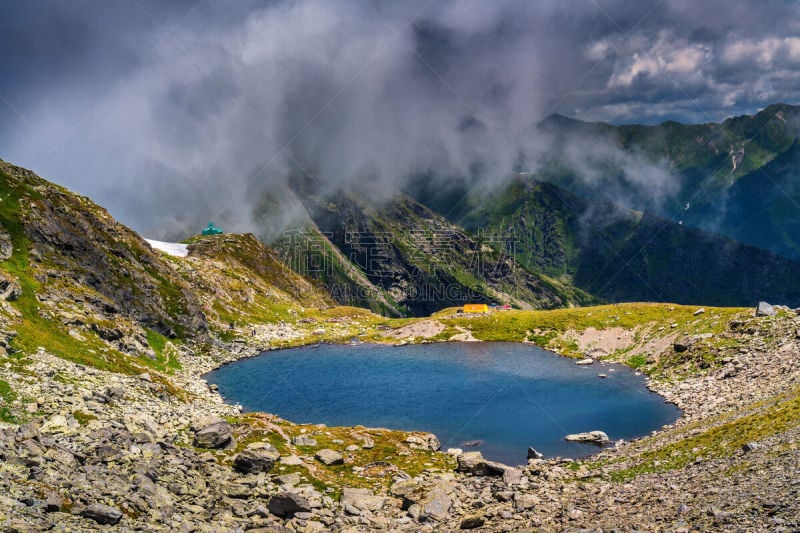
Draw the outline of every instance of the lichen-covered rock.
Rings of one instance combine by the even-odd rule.
[[[114,525],[120,522],[123,515],[119,509],[107,505],[99,504],[92,504],[81,512],[81,516],[93,520],[99,524],[104,525]]]
[[[232,436],[232,429],[229,423],[223,420],[219,420],[198,430],[195,435],[194,442],[194,446],[201,448],[212,449],[222,448],[226,446],[231,442]]]
[[[431,433],[419,435],[416,434],[406,437],[406,442],[411,448],[418,449],[422,449],[434,451],[437,451],[441,449],[441,444],[437,437]]]
[[[316,452],[315,458],[326,466],[330,466],[339,464],[343,464],[344,460],[342,454],[333,450],[327,449],[323,449]]]
[[[276,451],[266,449],[260,450],[246,449],[237,455],[234,459],[233,465],[236,470],[242,473],[251,474],[256,474],[262,472],[269,472],[274,466],[276,462],[280,457],[280,454]]]

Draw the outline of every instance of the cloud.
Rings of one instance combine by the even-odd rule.
[[[548,145],[533,128],[547,113],[558,112],[591,120],[652,122],[666,118],[705,121],[756,110],[773,99],[797,101],[800,91],[795,63],[798,54],[796,2],[650,1],[614,0],[592,3],[460,0],[394,2],[350,0],[245,1],[223,5],[201,2],[131,2],[116,10],[89,0],[59,3],[43,13],[21,0],[9,0],[0,49],[16,51],[0,55],[0,67],[17,74],[0,80],[0,156],[94,197],[123,221],[156,238],[184,233],[212,218],[235,230],[253,229],[252,207],[294,173],[311,175],[325,188],[368,183],[375,190],[400,188],[410,176],[467,176],[472,182],[502,180],[523,157],[532,168]],[[585,180],[593,180],[592,157],[609,157],[624,168],[634,186],[651,187],[659,197],[671,194],[662,166],[609,151],[585,159],[586,148],[575,145],[575,165]]]

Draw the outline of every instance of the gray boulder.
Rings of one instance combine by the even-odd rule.
[[[16,278],[4,272],[0,271],[0,300],[11,301],[17,300],[22,293],[22,289],[20,284]]]
[[[354,488],[344,487],[339,501],[346,513],[354,515],[359,515],[364,511],[368,511],[373,512],[378,511],[384,507],[386,501],[385,497],[378,496],[372,493],[369,489],[361,488]]]
[[[693,345],[697,342],[697,338],[693,337],[684,337],[677,340],[673,343],[673,347],[676,352],[685,352]]]
[[[441,447],[440,442],[434,434],[428,432],[428,434],[408,436],[405,441],[412,449],[418,449],[434,451],[439,451]]]
[[[457,471],[477,476],[502,476],[508,467],[500,463],[489,461],[483,458],[481,452],[467,452],[463,453],[457,457]]]
[[[316,446],[318,441],[306,435],[300,435],[298,436],[292,437],[291,441],[293,445],[298,446]]]
[[[4,261],[10,259],[13,253],[13,246],[10,235],[4,228],[0,227],[0,261]]]
[[[760,445],[756,442],[748,442],[742,446],[742,450],[747,453],[755,451],[759,449]]]
[[[543,459],[544,457],[545,456],[532,447],[529,447],[527,451],[527,459]]]
[[[315,458],[319,461],[328,466],[343,464],[344,460],[342,454],[333,450],[327,449],[322,449],[315,454]]]
[[[276,461],[280,458],[280,454],[275,451],[263,449],[261,450],[247,449],[240,453],[235,457],[233,465],[234,469],[242,473],[249,474],[256,474],[262,472],[269,472],[274,466]]]
[[[760,301],[757,306],[755,312],[755,317],[771,316],[775,315],[776,311],[774,307],[770,304],[764,301]]]
[[[305,497],[300,494],[293,492],[282,492],[275,495],[270,498],[268,505],[269,512],[280,517],[292,517],[295,513],[306,512],[310,512],[312,508],[310,501]]]
[[[418,518],[419,521],[433,521],[442,522],[448,518],[453,504],[452,499],[449,497],[444,489],[440,487],[436,487],[424,498],[419,503],[420,508]]]
[[[98,504],[92,504],[80,513],[83,517],[93,520],[97,523],[103,525],[114,525],[120,522],[123,515],[117,508],[106,505]]]
[[[210,449],[222,448],[226,446],[231,442],[232,436],[232,429],[229,423],[223,420],[220,420],[204,427],[196,432],[194,442],[195,447]]]
[[[563,438],[568,441],[586,443],[597,444],[601,445],[610,442],[608,435],[602,431],[597,430],[593,431],[567,435]]]

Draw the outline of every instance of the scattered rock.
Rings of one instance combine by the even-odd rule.
[[[608,435],[604,431],[595,430],[593,431],[566,435],[564,439],[571,442],[579,442],[584,443],[599,444],[601,445],[610,442]]]
[[[4,228],[0,228],[0,261],[5,261],[11,258],[13,251],[13,246],[12,241],[10,235]]]
[[[45,511],[49,513],[52,512],[60,512],[62,509],[64,504],[64,500],[58,492],[50,492],[47,496],[45,500]]]
[[[298,485],[301,481],[301,477],[299,473],[295,472],[293,473],[287,474],[276,477],[275,480],[278,483],[282,485],[291,486]]]
[[[524,492],[515,492],[513,496],[514,506],[517,511],[525,511],[533,508],[537,506],[540,502],[539,498],[535,494]]]
[[[281,457],[280,460],[281,464],[289,466],[299,466],[303,464],[303,461],[296,455],[291,455],[289,456]]]
[[[474,515],[469,515],[465,517],[461,520],[460,529],[472,529],[482,527],[485,523],[485,517],[479,514]]]
[[[676,352],[685,352],[698,341],[695,337],[684,337],[678,340],[673,343],[673,347]]]
[[[533,447],[529,447],[527,451],[527,459],[543,459],[544,455],[539,452],[534,448]]]
[[[705,308],[700,308],[695,311],[694,311],[693,315],[696,316],[700,315],[706,312]]]
[[[755,316],[758,317],[771,316],[775,315],[777,311],[775,309],[772,305],[764,301],[760,301],[757,306],[755,312]]]
[[[440,443],[437,437],[431,433],[420,435],[411,435],[407,437],[405,442],[413,449],[421,449],[433,451],[438,451],[441,447]]]
[[[17,300],[22,293],[22,289],[18,280],[12,275],[0,270],[0,300],[11,301]]]
[[[219,420],[209,425],[204,427],[196,432],[194,440],[194,446],[201,448],[212,449],[216,449],[225,447],[231,442],[232,436],[232,429],[229,423],[223,420]]]
[[[341,453],[328,449],[323,449],[316,452],[315,459],[328,466],[336,465],[344,463],[344,459]]]
[[[92,504],[81,512],[81,516],[93,520],[99,524],[104,525],[114,525],[120,522],[123,515],[119,509],[107,505],[99,504]]]
[[[503,464],[485,460],[480,452],[467,452],[463,453],[457,457],[457,471],[477,476],[502,476],[507,467]]]
[[[527,479],[524,475],[523,471],[519,469],[510,467],[506,468],[503,474],[503,481],[506,486],[510,487],[525,484],[527,483]]]
[[[742,446],[742,450],[747,453],[752,452],[758,450],[761,446],[756,442],[748,442]]]
[[[307,498],[296,492],[291,492],[285,491],[274,495],[270,499],[268,505],[269,512],[280,517],[291,517],[300,512],[310,512],[312,508],[311,504]]]
[[[590,365],[594,363],[594,360],[591,358],[585,358],[575,362],[576,365]]]
[[[317,441],[309,436],[305,435],[297,435],[299,436],[292,437],[291,441],[293,445],[298,446],[308,446],[313,447],[318,445]]]
[[[345,487],[342,491],[340,499],[340,503],[345,510],[350,514],[357,515],[364,511],[376,512],[383,508],[387,498],[373,494],[369,489],[359,488],[351,488]]]
[[[248,474],[256,474],[260,472],[269,472],[274,467],[275,463],[280,457],[278,451],[266,450],[260,450],[246,449],[237,455],[234,460],[233,466],[237,471]]]
[[[417,519],[421,522],[432,520],[439,522],[446,520],[448,517],[453,504],[452,499],[449,497],[445,488],[439,486],[430,491],[428,495],[419,502],[419,510]]]

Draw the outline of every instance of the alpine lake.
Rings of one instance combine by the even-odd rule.
[[[217,384],[226,401],[239,404],[247,411],[271,412],[295,423],[323,423],[329,426],[361,426],[432,432],[438,437],[444,450],[451,447],[481,451],[486,458],[512,465],[525,463],[528,446],[549,457],[584,457],[600,450],[596,445],[564,441],[564,435],[602,429],[613,440],[638,438],[675,421],[680,415],[679,409],[648,389],[644,377],[621,364],[575,365],[575,361],[528,344],[500,342],[447,342],[396,347],[370,344],[348,345],[326,344],[266,352],[259,356],[225,365],[205,376],[208,382]]]

